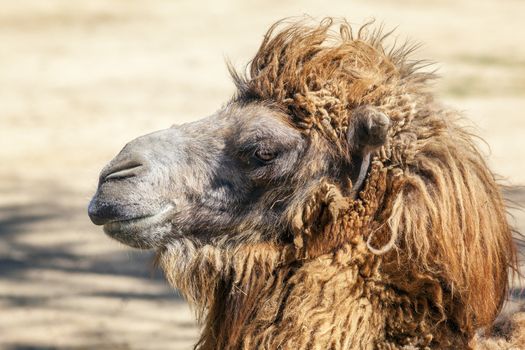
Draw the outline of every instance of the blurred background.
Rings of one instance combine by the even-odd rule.
[[[234,91],[224,63],[226,56],[241,70],[256,51],[266,29],[280,17],[308,14],[318,18],[328,15],[345,17],[357,27],[372,17],[396,30],[398,41],[408,39],[424,44],[414,57],[434,60],[442,78],[435,83],[435,90],[446,103],[461,111],[476,124],[473,130],[486,140],[479,143],[494,170],[512,185],[525,185],[525,1],[516,0],[371,0],[355,1],[271,0],[261,1],[91,0],[0,0],[0,349],[190,349],[199,334],[192,311],[152,266],[151,253],[134,251],[107,238],[99,227],[93,226],[87,216],[87,204],[96,187],[99,170],[131,139],[155,130],[210,115],[230,97]],[[507,198],[525,204],[525,191],[517,187],[506,192]],[[525,232],[525,215],[513,210],[514,224]],[[517,283],[510,298],[517,299],[522,295]]]

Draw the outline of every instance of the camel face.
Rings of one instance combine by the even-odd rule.
[[[255,241],[264,240],[277,227],[282,227],[281,232],[285,232],[287,210],[293,201],[299,201],[308,185],[304,180],[304,172],[309,172],[311,180],[327,174],[327,161],[319,151],[319,145],[313,147],[300,132],[289,123],[287,115],[260,104],[241,106],[231,104],[212,116],[196,122],[181,125],[140,137],[127,144],[122,150],[101,172],[97,191],[89,206],[89,215],[94,224],[103,226],[108,235],[128,245],[139,248],[159,247],[179,238],[190,238],[196,242],[207,243],[240,239]]]

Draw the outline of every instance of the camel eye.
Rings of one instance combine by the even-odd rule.
[[[276,151],[269,150],[265,149],[260,149],[255,152],[255,157],[259,160],[265,163],[269,162],[276,158],[278,154]]]

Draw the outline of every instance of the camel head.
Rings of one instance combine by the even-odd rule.
[[[367,24],[355,33],[344,20],[336,34],[331,18],[316,24],[279,22],[270,29],[244,75],[230,69],[237,91],[232,100],[210,117],[143,136],[130,142],[101,172],[98,189],[89,206],[89,218],[113,238],[136,248],[153,248],[168,280],[208,319],[200,341],[203,348],[243,348],[231,345],[258,340],[275,348],[288,339],[295,349],[303,340],[304,326],[313,329],[330,329],[317,323],[318,307],[332,313],[324,318],[336,324],[365,319],[349,317],[369,304],[368,323],[376,325],[377,340],[400,344],[435,344],[434,348],[464,347],[479,327],[490,326],[500,309],[508,289],[508,267],[516,267],[516,253],[500,190],[471,136],[457,122],[458,113],[442,106],[432,95],[427,81],[435,76],[418,69],[420,61],[410,61],[411,46],[386,49],[381,30],[369,32]],[[345,302],[329,304],[347,307],[343,310],[322,306],[329,280]],[[356,344],[366,344],[361,325],[347,326]],[[330,348],[329,336],[320,348]]]
[[[370,156],[385,141],[389,120],[385,114],[370,106],[356,108],[349,116],[346,137],[346,152],[338,153],[328,141],[313,133],[307,135],[294,125],[289,115],[277,106],[258,101],[247,101],[240,97],[211,116],[195,122],[175,126],[137,138],[126,145],[122,150],[101,172],[97,191],[89,206],[89,215],[94,224],[102,225],[108,235],[130,246],[140,248],[157,248],[181,238],[189,239],[198,245],[264,241],[281,242],[292,239],[290,223],[294,212],[323,178],[340,183],[351,183],[354,192],[361,187],[369,166]]]

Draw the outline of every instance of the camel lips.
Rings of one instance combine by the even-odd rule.
[[[107,234],[114,234],[127,231],[141,231],[146,230],[156,225],[164,222],[167,218],[173,207],[170,205],[168,205],[158,213],[153,215],[130,219],[126,220],[114,221],[107,223],[103,226],[104,230]]]

